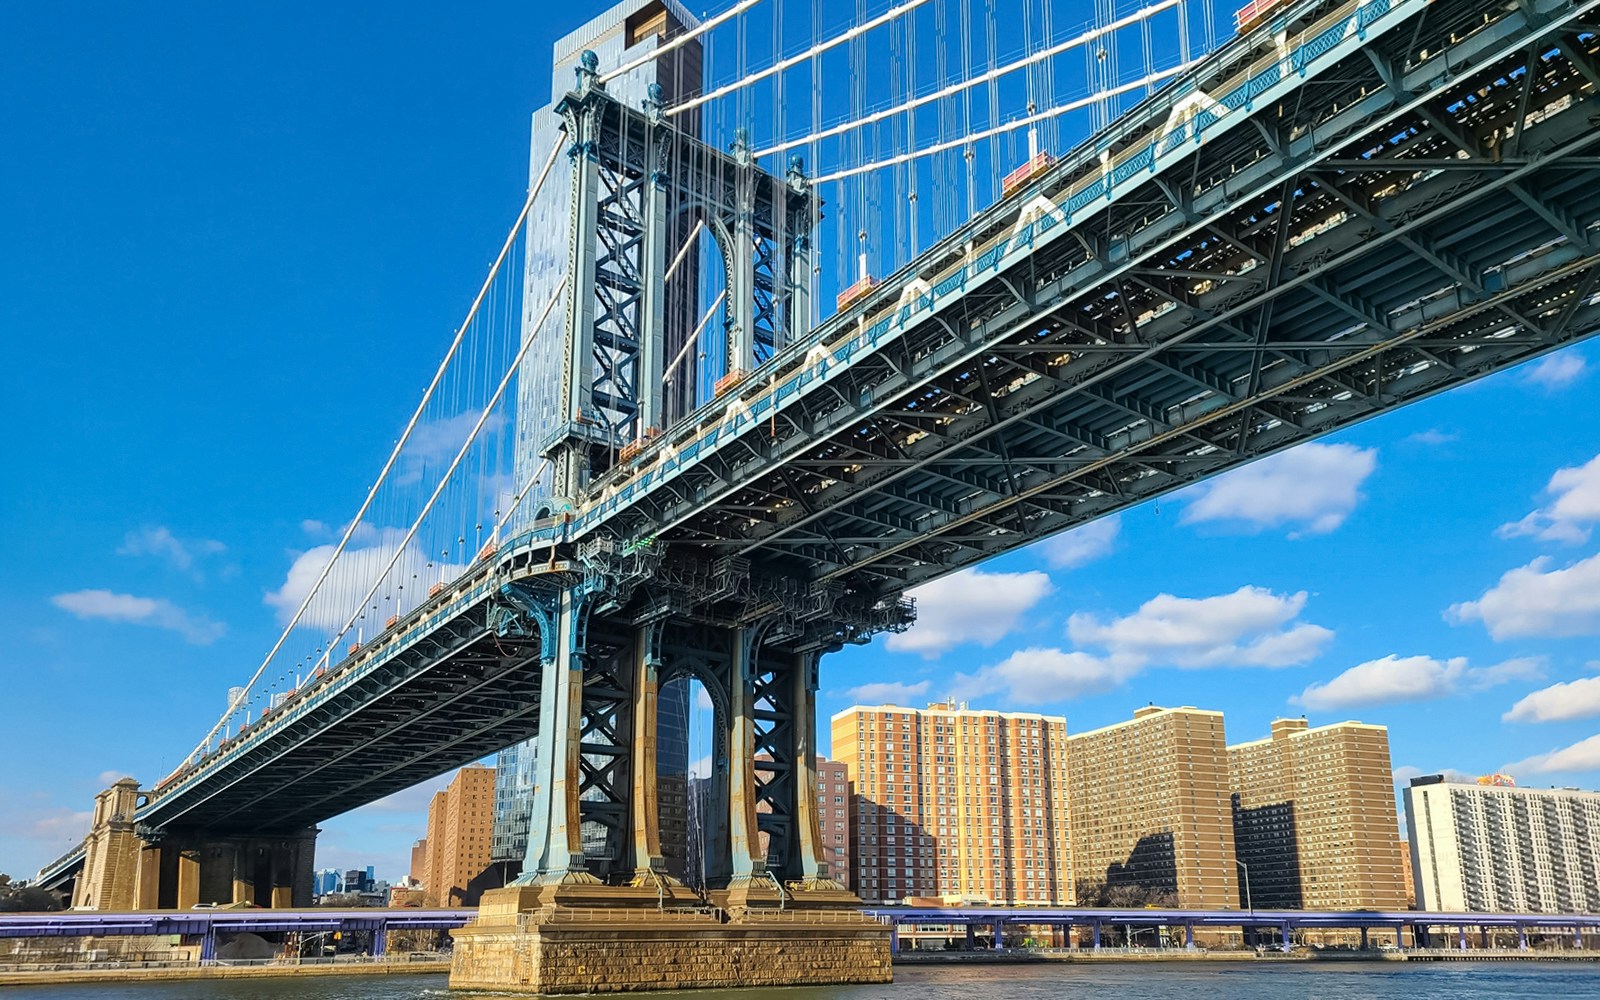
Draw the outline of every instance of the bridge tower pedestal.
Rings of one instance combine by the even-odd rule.
[[[485,893],[476,920],[455,932],[451,987],[534,993],[578,993],[649,989],[886,982],[891,978],[888,928],[860,913],[858,899],[832,877],[824,854],[816,801],[815,700],[818,661],[824,651],[910,622],[909,604],[853,601],[837,588],[757,575],[736,560],[696,565],[638,552],[609,560],[591,548],[586,573],[558,571],[505,587],[496,627],[503,635],[539,635],[542,677],[537,758],[540,768],[523,877],[511,886]],[[661,685],[689,677],[700,682],[714,705],[713,772],[690,790],[706,805],[704,862],[682,882],[667,872],[659,834],[655,704]]]

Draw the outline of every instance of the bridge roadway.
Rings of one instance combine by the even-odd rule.
[[[1384,930],[1456,928],[1464,949],[1465,930],[1600,934],[1600,914],[1554,914],[1264,910],[1034,908],[978,907],[866,907],[862,911],[894,927],[938,925],[991,928],[1000,943],[1006,925],[1093,927],[1096,941],[1101,927],[1184,927],[1191,936],[1194,928],[1268,928],[1278,931],[1286,946],[1293,930]],[[214,959],[219,935],[260,933],[373,932],[374,954],[383,955],[387,932],[405,930],[446,930],[461,927],[477,915],[477,909],[223,909],[190,911],[0,914],[0,938],[91,937],[182,934],[202,939],[202,960]]]
[[[532,576],[593,577],[624,593],[630,580],[692,577],[747,612],[770,596],[741,584],[755,575],[790,583],[801,601],[856,600],[895,623],[903,589],[1535,356],[1599,330],[1600,176],[1595,118],[1597,0],[1304,1],[1262,28],[1229,44],[748,377],[602,477],[561,519],[541,521],[248,729],[177,771],[143,799],[136,816],[141,832],[296,831],[535,734],[542,638],[509,628],[503,586]]]

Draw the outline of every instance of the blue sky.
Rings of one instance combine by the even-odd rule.
[[[172,3],[75,11],[9,5],[0,22],[0,341],[5,347],[6,489],[0,491],[0,603],[9,640],[0,651],[0,871],[27,874],[84,833],[93,793],[124,773],[152,783],[188,752],[278,633],[276,595],[299,554],[326,541],[303,526],[348,520],[459,318],[527,187],[528,114],[547,100],[549,43],[602,5],[578,4],[557,20],[539,3],[485,3],[466,17],[442,5],[223,7]],[[1580,346],[939,583],[920,595],[923,620],[913,631],[824,661],[822,716],[859,701],[966,697],[972,704],[1063,713],[1074,731],[1122,720],[1147,701],[1224,709],[1233,740],[1263,736],[1273,716],[1305,712],[1315,723],[1351,718],[1390,725],[1395,767],[1479,773],[1512,764],[1524,783],[1600,785],[1600,541],[1600,438],[1595,350]],[[409,842],[421,833],[429,784],[325,824],[319,862],[402,874]]]

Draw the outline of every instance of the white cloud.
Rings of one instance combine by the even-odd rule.
[[[373,801],[344,815],[355,815],[365,813],[389,813],[426,814],[435,793],[444,790],[457,775],[458,770],[453,770]],[[417,835],[424,835],[425,829]]]
[[[1190,491],[1192,496],[1181,517],[1182,523],[1239,522],[1258,530],[1281,526],[1294,526],[1293,534],[1324,534],[1340,527],[1361,499],[1360,486],[1377,469],[1377,449],[1363,449],[1347,444],[1321,444],[1312,441],[1225,474]]]
[[[1144,603],[1134,614],[1104,622],[1094,615],[1081,612],[1070,617],[1067,631],[1076,644],[1103,646],[1115,661],[1137,664],[1169,664],[1180,667],[1247,666],[1281,667],[1302,663],[1314,657],[1334,633],[1315,624],[1295,622],[1308,598],[1305,592],[1282,596],[1260,587],[1245,586],[1229,594],[1197,599],[1161,594]]]
[[[1502,718],[1506,721],[1527,722],[1541,722],[1563,721],[1600,716],[1600,676],[1554,684],[1522,697]]]
[[[711,755],[708,754],[697,759],[689,764],[687,770],[690,777],[703,778],[711,776],[714,764]]]
[[[1003,692],[1014,702],[1028,704],[1052,703],[1112,690],[1137,671],[1138,665],[1131,663],[1117,664],[1108,659],[1077,651],[1065,651],[1053,648],[1030,648],[1016,651],[1000,663],[984,667],[972,675],[956,674],[953,685],[957,698],[976,698]]]
[[[1480,619],[1496,640],[1517,637],[1570,637],[1600,632],[1600,553],[1562,569],[1550,569],[1550,559],[1542,557],[1504,574],[1497,584],[1476,600],[1453,604],[1446,612],[1447,619],[1459,623]]]
[[[1325,683],[1313,683],[1291,701],[1312,710],[1333,710],[1374,705],[1435,700],[1454,694],[1464,686],[1478,691],[1516,680],[1537,679],[1541,674],[1541,661],[1534,659],[1517,659],[1482,668],[1470,668],[1465,656],[1445,660],[1419,655],[1404,657],[1390,654],[1382,658],[1358,664]]]
[[[1019,650],[1000,662],[954,678],[952,695],[964,699],[1004,693],[1015,702],[1033,704],[1056,702],[1111,691],[1152,665],[1194,668],[1233,666],[1289,666],[1313,658],[1334,633],[1317,625],[1295,621],[1306,602],[1306,594],[1278,595],[1262,588],[1244,587],[1230,594],[1192,600],[1163,593],[1145,603],[1134,614],[1105,621],[1091,614],[1074,614],[1068,621],[1068,633],[1077,645],[1102,647],[1103,652],[1036,647]]]
[[[1515,775],[1528,774],[1571,774],[1600,771],[1600,733],[1572,745],[1543,754],[1533,756],[1518,762],[1505,765],[1501,770]]]
[[[1114,549],[1120,530],[1120,515],[1111,515],[1088,523],[1050,538],[1039,544],[1037,548],[1052,567],[1066,569],[1079,567],[1109,554]]]
[[[129,532],[116,552],[120,555],[137,556],[152,556],[166,560],[174,568],[187,573],[194,571],[197,563],[205,557],[223,553],[227,548],[222,542],[210,539],[179,539],[166,526],[145,526],[137,531]]]
[[[844,696],[857,704],[869,705],[886,704],[908,705],[915,699],[925,695],[931,683],[925,680],[915,683],[893,682],[877,682],[861,685],[847,690]]]
[[[108,788],[120,780],[129,776],[126,771],[114,770],[108,770],[100,773],[97,777],[97,784],[102,789]]]
[[[300,621],[307,626],[328,629],[342,627],[356,608],[355,602],[367,593],[394,555],[405,533],[393,527],[359,531],[334,565]],[[433,583],[451,580],[467,567],[457,564],[436,562],[421,552],[414,542],[399,558],[372,599],[378,606],[364,632],[369,635],[382,628],[381,620],[415,606]],[[279,622],[288,623],[337,549],[333,544],[318,545],[296,556],[281,587],[265,595],[264,602],[276,609]],[[357,544],[355,539],[364,539],[368,544]]]
[[[1436,446],[1451,443],[1459,439],[1460,435],[1437,428],[1430,429],[1412,434],[1403,439],[1408,443]]]
[[[907,632],[887,637],[887,648],[894,651],[917,652],[931,659],[959,644],[972,642],[990,646],[1007,635],[1022,616],[1053,590],[1049,576],[1045,572],[991,573],[975,569],[968,569],[918,587],[909,592],[917,600],[917,622]]]
[[[1577,544],[1588,541],[1593,525],[1600,522],[1600,455],[1583,465],[1560,469],[1553,475],[1544,492],[1554,497],[1550,504],[1532,512],[1519,521],[1502,525],[1497,532],[1502,537],[1532,536],[1544,540]]]
[[[90,589],[56,595],[51,598],[51,603],[83,620],[95,619],[152,626],[176,632],[193,645],[207,645],[221,637],[227,629],[224,625],[201,616],[189,614],[165,599],[148,598],[116,593],[102,589]]]
[[[1571,351],[1563,351],[1558,353],[1550,354],[1525,368],[1524,381],[1549,391],[1562,389],[1570,385],[1582,376],[1586,369],[1586,361],[1582,355]]]
[[[1468,671],[1468,679],[1473,690],[1485,690],[1515,681],[1538,681],[1544,678],[1544,661],[1542,657],[1527,657],[1508,660],[1498,664],[1482,668],[1473,668]]]
[[[1392,779],[1395,784],[1406,784],[1413,778],[1429,775],[1442,775],[1448,782],[1471,782],[1477,777],[1451,768],[1442,768],[1424,769],[1409,765],[1405,765],[1392,769]]]
[[[92,811],[74,811],[59,807],[40,810],[37,803],[0,799],[0,839],[5,840],[8,850],[7,870],[15,877],[31,877],[33,871],[58,856],[71,846],[79,842],[89,833],[93,816]],[[32,854],[31,860],[18,857],[25,852]]]
[[[1312,710],[1330,710],[1399,702],[1432,700],[1452,693],[1458,680],[1468,667],[1464,656],[1442,661],[1426,656],[1399,657],[1391,654],[1381,659],[1366,662],[1350,668],[1326,683],[1315,683],[1290,700]]]
[[[437,481],[462,447],[482,414],[481,409],[470,409],[457,415],[424,422],[417,425],[402,452],[395,473],[395,482],[401,485],[418,482],[426,475],[430,481]],[[506,424],[504,414],[497,412],[489,416],[473,445],[474,449],[482,449],[487,441]]]
[[[715,709],[714,703],[709,693],[703,685],[696,685],[695,708],[702,711],[711,712]]]

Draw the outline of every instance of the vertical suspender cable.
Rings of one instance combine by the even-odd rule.
[[[416,427],[457,352],[471,319],[479,308],[502,263],[510,251],[539,191],[563,146],[559,141],[552,149],[535,184],[530,190],[486,279],[468,311],[467,320],[461,325],[423,396],[354,518],[348,524],[334,552],[278,638],[237,699],[231,700],[223,715],[184,761],[188,762],[201,751],[240,706],[299,623],[337,560],[344,552]]]

